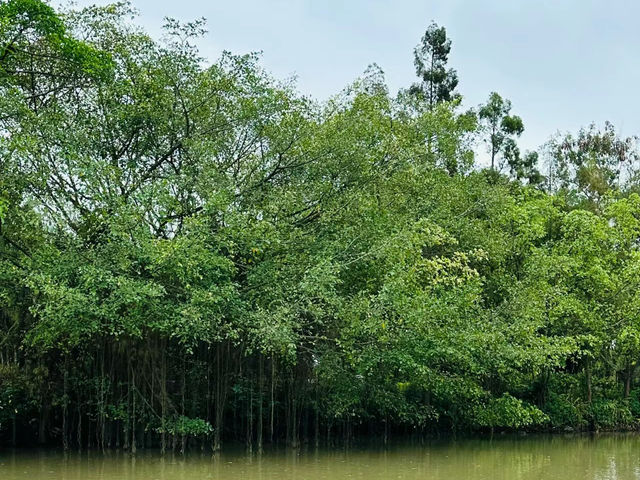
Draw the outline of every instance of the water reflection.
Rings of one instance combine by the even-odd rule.
[[[527,436],[435,441],[427,442],[423,445],[396,445],[388,448],[376,447],[324,450],[267,450],[264,455],[248,455],[241,451],[227,451],[215,456],[204,452],[191,453],[187,456],[173,455],[161,456],[156,452],[139,452],[135,457],[119,451],[68,453],[48,450],[30,451],[0,451],[0,479],[5,480],[186,480],[215,479],[223,480],[364,479],[412,479],[529,480],[574,479],[595,480],[640,479],[640,436],[629,434],[613,435]]]

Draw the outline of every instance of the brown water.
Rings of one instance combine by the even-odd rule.
[[[640,435],[498,437],[493,439],[455,440],[432,442],[419,446],[396,446],[385,449],[376,447],[333,450],[272,451],[259,456],[236,452],[227,452],[215,457],[207,454],[169,455],[164,458],[153,452],[140,453],[134,457],[118,452],[63,453],[59,451],[0,451],[0,480],[190,480],[213,479],[227,480],[358,479],[508,480],[587,480],[640,479]]]

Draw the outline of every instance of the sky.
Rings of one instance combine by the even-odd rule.
[[[132,4],[141,12],[138,21],[153,37],[160,38],[164,16],[186,21],[202,17],[207,18],[208,32],[199,44],[202,54],[213,60],[225,49],[235,53],[262,52],[262,65],[279,79],[296,77],[299,92],[323,100],[337,93],[364,72],[368,65],[375,62],[383,69],[392,93],[414,82],[413,49],[432,20],[445,27],[453,45],[448,64],[458,72],[465,107],[478,107],[493,90],[512,101],[514,113],[523,117],[525,131],[519,142],[522,149],[535,149],[556,132],[574,131],[593,122],[599,125],[610,120],[623,135],[640,135],[640,96],[635,91],[640,85],[640,64],[638,57],[640,42],[640,3],[633,0],[466,0],[296,0],[133,0]],[[111,3],[103,0],[78,0],[77,6]]]

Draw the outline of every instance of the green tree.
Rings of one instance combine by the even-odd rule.
[[[496,157],[501,154],[513,163],[513,168],[516,169],[520,161],[514,139],[524,131],[524,125],[521,118],[515,115],[510,115],[512,106],[510,101],[503,99],[497,92],[492,92],[486,104],[480,106],[478,112],[478,116],[487,131],[488,137],[486,140],[491,158],[491,170],[496,172]]]
[[[193,45],[205,24],[167,20],[163,40],[156,42],[131,22],[132,8],[125,3],[58,13],[36,0],[11,0],[0,5],[2,58],[0,88],[0,443],[56,442],[64,446],[135,449],[144,444],[183,452],[192,445],[219,450],[226,439],[245,442],[248,449],[283,440],[295,447],[312,438],[316,444],[376,431],[387,440],[392,433],[451,430],[630,428],[640,415],[637,363],[640,350],[638,239],[640,233],[635,140],[620,138],[611,127],[550,143],[549,188],[543,191],[536,153],[521,155],[514,138],[523,126],[506,101],[494,95],[478,116],[459,112],[461,101],[440,77],[425,75],[417,96],[405,91],[392,98],[381,70],[374,66],[327,102],[315,102],[264,72],[257,55],[224,55],[207,63]],[[475,169],[473,148],[480,120],[491,131],[491,152],[509,166],[511,178]],[[450,46],[443,29],[433,26],[425,37],[425,53],[443,72]]]
[[[625,187],[634,188],[637,183],[638,161],[640,157],[637,144],[637,136],[621,137],[611,123],[607,122],[601,130],[594,124],[580,130],[576,135],[568,134],[555,137],[547,143],[550,188],[555,190],[562,189],[576,196],[578,201],[585,201],[593,207],[597,207],[605,196],[613,190]]]
[[[427,102],[429,109],[433,109],[438,102],[451,101],[457,97],[455,90],[458,84],[457,71],[447,67],[448,57],[451,50],[451,41],[447,36],[445,28],[439,26],[435,23],[431,23],[425,32],[420,43],[414,50],[414,63],[420,83],[414,84],[409,91]]]

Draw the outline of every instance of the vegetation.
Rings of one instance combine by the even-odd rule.
[[[515,140],[524,125],[498,93],[476,111],[462,109],[455,72],[445,69],[450,43],[443,28],[430,27],[415,55],[421,83],[391,96],[376,66],[325,104],[316,103],[263,72],[255,55],[225,55],[206,64],[192,45],[204,25],[167,21],[165,42],[157,43],[129,21],[133,12],[127,3],[59,13],[38,0],[8,0],[0,5],[0,433],[2,443],[54,443],[69,448],[101,447],[183,449],[189,445],[218,450],[224,440],[239,440],[258,450],[267,442],[330,442],[364,434],[383,436],[449,430],[635,428],[640,414],[637,362],[640,356],[640,205],[636,139],[620,137],[611,125],[554,138],[539,151],[520,156]],[[474,162],[474,147],[488,135],[491,169]]]

